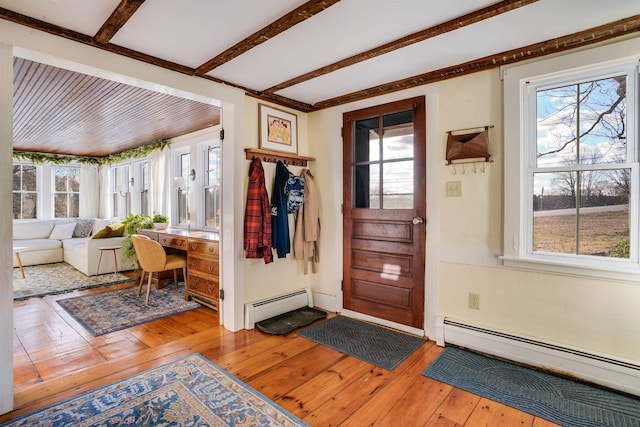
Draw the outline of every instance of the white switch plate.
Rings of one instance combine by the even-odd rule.
[[[446,182],[446,196],[449,197],[461,197],[461,181],[450,181]]]

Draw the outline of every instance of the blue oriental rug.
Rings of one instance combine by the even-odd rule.
[[[427,367],[423,374],[428,377],[517,409],[564,426],[575,427],[640,427],[640,399],[616,393],[583,383],[563,378],[550,373],[514,364],[454,347],[446,347],[437,359]]]
[[[142,426],[309,426],[261,394],[198,354],[193,354],[181,360],[143,372],[134,376],[9,422],[1,426],[114,426],[119,425]]]

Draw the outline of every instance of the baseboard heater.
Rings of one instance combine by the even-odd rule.
[[[437,322],[437,329],[436,340],[439,345],[451,344],[527,365],[574,377],[589,382],[635,395],[640,396],[640,366],[638,362],[620,359],[605,355],[498,331],[442,317],[438,317]]]
[[[256,323],[305,306],[313,307],[313,300],[310,288],[305,288],[266,299],[245,304],[245,329],[253,329]]]

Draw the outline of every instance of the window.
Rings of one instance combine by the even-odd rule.
[[[124,216],[128,215],[131,211],[131,201],[130,182],[131,176],[130,169],[131,169],[129,164],[121,165],[121,170],[123,183],[118,186],[118,192],[125,200],[125,211]]]
[[[140,185],[140,212],[144,215],[150,215],[150,211],[149,182],[149,162],[146,161],[139,164],[140,168],[139,167],[140,175],[139,179]]]
[[[117,189],[118,177],[118,167],[111,167],[110,170],[110,178],[109,176],[111,192],[112,206],[112,218],[118,218],[118,193]]]
[[[76,166],[52,166],[53,196],[54,218],[67,218],[71,217],[76,218],[79,216],[80,173],[80,168]]]
[[[409,110],[374,117],[356,121],[354,125],[353,167],[353,208],[381,209],[412,209],[414,200],[413,184],[414,146],[413,111]]]
[[[527,176],[532,182],[532,253],[540,252],[625,258],[629,258],[630,228],[629,206],[631,186],[632,164],[627,148],[627,74],[618,74],[595,79],[582,79],[556,86],[530,84],[527,97],[536,98],[535,137],[527,142],[535,150]],[[533,120],[535,115],[529,114],[528,119]]]
[[[205,227],[219,228],[220,224],[220,199],[221,181],[220,177],[221,173],[220,145],[215,147],[207,147],[205,151],[206,166],[204,192],[205,208]]]
[[[38,183],[39,167],[34,165],[20,164],[13,164],[13,219],[34,219],[38,218]]]
[[[178,176],[182,178],[181,183],[176,189],[177,195],[177,225],[182,226],[189,226],[189,215],[188,198],[189,184],[190,162],[190,153],[180,153],[177,158],[178,162],[177,168],[178,170]]]
[[[621,274],[640,271],[639,253],[638,198],[640,183],[638,178],[637,115],[639,97],[637,59],[613,59],[593,64],[594,58],[580,53],[505,69],[505,76],[505,265],[509,265],[599,276]],[[609,50],[605,47],[594,51],[606,59]]]

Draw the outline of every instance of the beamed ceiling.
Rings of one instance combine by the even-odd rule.
[[[297,0],[187,0],[0,0],[0,18],[168,69],[240,88],[251,96],[305,112],[314,111],[462,75],[626,36],[634,37],[640,29],[640,0],[461,0],[313,0],[305,2]],[[62,69],[21,58],[15,58],[15,102],[14,149],[101,156],[187,133],[219,123],[221,111],[215,106]]]

